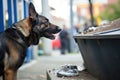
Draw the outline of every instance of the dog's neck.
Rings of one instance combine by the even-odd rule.
[[[27,18],[20,21],[14,24],[19,31],[26,37],[28,37],[30,34],[31,28],[32,30],[32,25],[30,24],[30,20],[28,16]]]

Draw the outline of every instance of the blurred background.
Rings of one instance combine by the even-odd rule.
[[[51,22],[59,26],[63,29],[63,26],[65,26],[69,36],[69,38],[67,42],[67,48],[66,53],[70,54],[79,53],[79,50],[74,40],[73,36],[77,34],[82,34],[84,35],[88,28],[89,29],[91,27],[100,27],[100,25],[106,24],[111,21],[120,17],[120,8],[119,10],[120,4],[120,0],[0,0],[0,22],[0,31],[4,31],[7,28],[13,23],[25,18],[28,17],[28,6],[30,2],[34,2],[33,3],[35,6],[37,12],[41,15],[43,15],[50,19]],[[50,55],[54,53],[59,53],[60,55],[61,44],[59,34],[60,33],[56,34],[56,38],[55,40],[51,40],[44,38],[42,38],[37,46],[32,46],[28,48],[27,55],[25,62],[28,62],[38,57],[39,56],[46,55]],[[35,54],[32,54],[33,53]]]

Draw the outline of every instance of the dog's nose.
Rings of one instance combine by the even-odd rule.
[[[56,29],[59,33],[62,29],[58,26],[57,25]]]

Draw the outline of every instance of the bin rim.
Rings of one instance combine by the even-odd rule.
[[[120,34],[112,34],[108,35],[104,34],[79,34],[72,36],[76,39],[119,39],[120,38]]]

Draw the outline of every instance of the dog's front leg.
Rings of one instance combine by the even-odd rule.
[[[3,80],[17,80],[17,71],[10,70],[6,70],[3,77]]]

